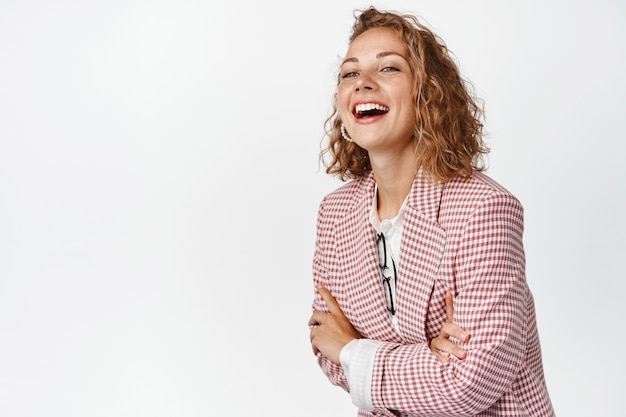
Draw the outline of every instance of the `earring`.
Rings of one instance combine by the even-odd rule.
[[[346,131],[345,126],[342,122],[341,127],[341,134],[343,138],[346,142],[353,142],[352,138],[349,137]]]

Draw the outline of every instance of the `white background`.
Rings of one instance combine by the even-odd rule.
[[[325,174],[317,159],[339,59],[346,50],[353,10],[370,4],[339,0],[307,2],[159,0],[155,1],[1,0],[0,5],[0,416],[350,416],[356,414],[347,394],[327,382],[310,351],[307,324],[312,296],[311,271],[315,219],[320,198],[340,184]],[[622,1],[418,1],[375,2],[379,8],[417,13],[445,40],[485,103],[491,152],[489,174],[519,197],[526,210],[527,277],[536,299],[547,381],[558,416],[623,416],[625,256],[626,159],[626,7]]]

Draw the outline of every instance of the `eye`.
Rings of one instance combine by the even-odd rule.
[[[350,71],[341,75],[342,80],[343,79],[350,78],[354,77],[358,75],[357,72],[351,71]]]
[[[390,72],[399,71],[399,69],[395,67],[391,66],[386,66],[381,69],[381,72]]]

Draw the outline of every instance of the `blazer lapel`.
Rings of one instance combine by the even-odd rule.
[[[408,206],[405,214],[397,283],[399,324],[399,329],[404,341],[413,343],[426,341],[425,322],[430,300],[434,287],[436,278],[444,253],[446,238],[446,233],[437,221],[440,204],[444,187],[444,183],[433,183],[420,172],[414,182],[409,198],[407,202]]]
[[[375,182],[371,173],[369,179],[365,181],[361,193],[355,195],[354,205],[344,218],[337,223],[335,231],[336,237],[338,263],[346,292],[353,295],[341,305],[347,317],[353,325],[364,337],[374,339],[401,342],[400,337],[393,327],[385,302],[384,290],[381,284],[376,248],[376,235],[369,219],[373,196]]]

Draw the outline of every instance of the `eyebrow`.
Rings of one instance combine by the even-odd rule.
[[[387,52],[381,52],[376,55],[376,58],[379,59],[388,56],[392,55],[396,55],[406,60],[406,57],[399,53],[391,51]],[[344,65],[345,63],[352,62],[359,62],[359,60],[355,57],[345,58],[341,65]]]

